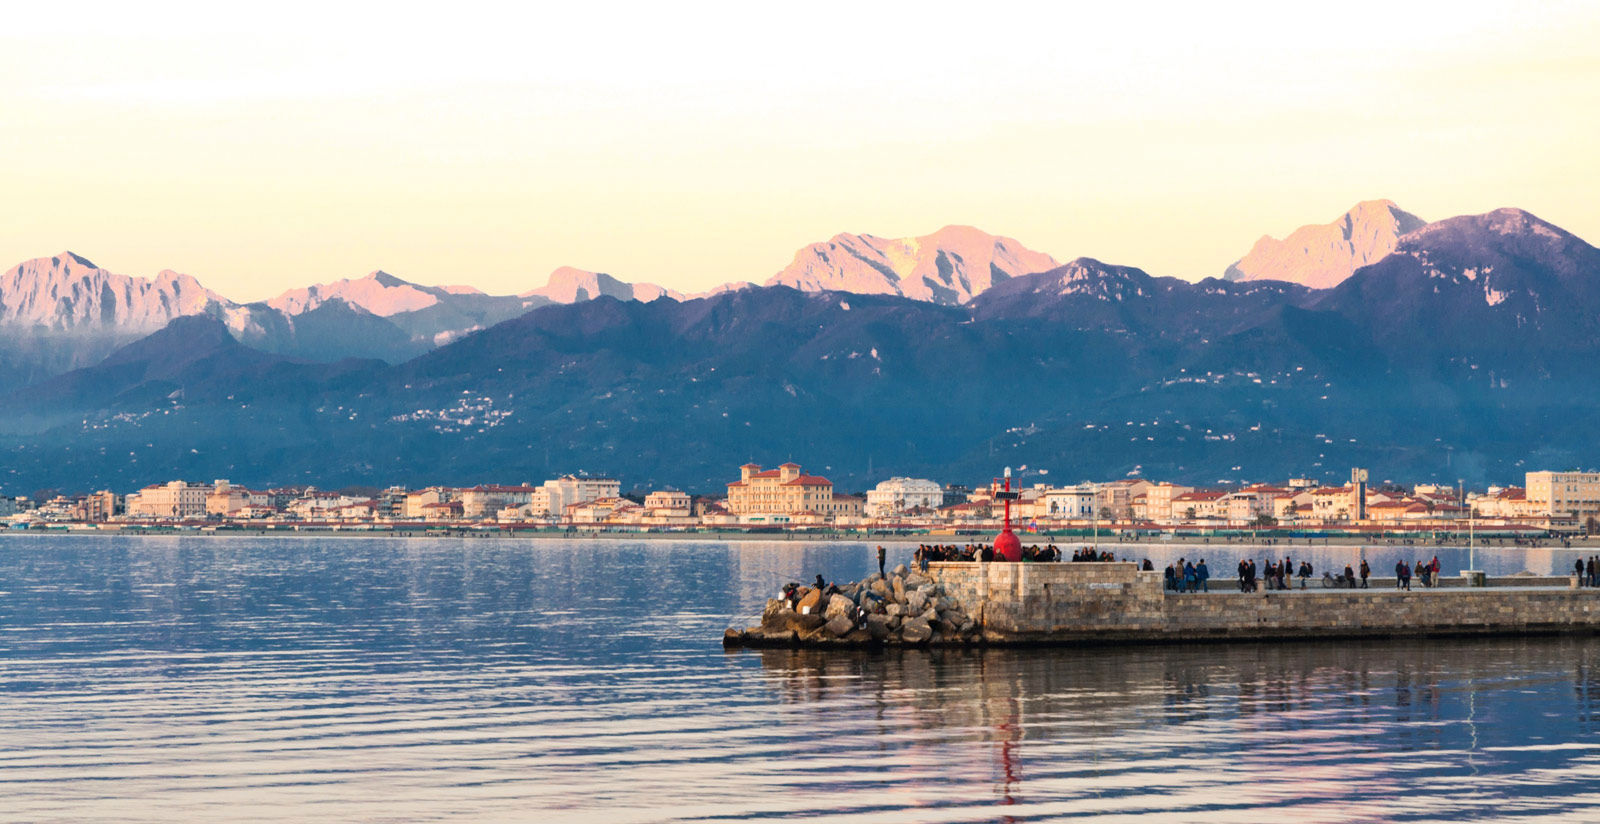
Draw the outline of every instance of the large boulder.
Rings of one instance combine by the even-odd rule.
[[[903,642],[914,644],[918,644],[928,641],[932,636],[932,629],[928,623],[919,619],[905,621],[900,629]]]
[[[822,615],[813,613],[811,614],[800,614],[796,613],[791,621],[791,623],[794,629],[801,632],[807,632],[815,630],[823,626],[825,619]]]
[[[889,633],[889,620],[887,616],[879,615],[871,615],[867,617],[866,629],[872,639],[881,641],[887,638]]]
[[[884,613],[891,617],[899,617],[904,613],[905,608],[902,604],[890,602],[884,607]]]
[[[914,590],[907,593],[905,600],[905,604],[909,613],[914,614],[920,614],[927,608],[928,600],[926,596],[919,590]]]
[[[785,630],[798,628],[795,624],[795,619],[799,617],[794,611],[785,607],[777,610],[764,612],[761,619],[761,627],[765,630]]]
[[[842,594],[834,594],[828,602],[823,616],[830,620],[839,616],[848,616],[856,605],[852,599]]]
[[[886,599],[891,597],[892,591],[890,587],[882,580],[872,582],[871,591],[880,597]]]
[[[820,612],[821,591],[810,588],[802,588],[800,591],[800,596],[796,607],[796,611],[802,614],[815,613]]]
[[[904,581],[902,577],[895,577],[892,583],[892,596],[895,601],[901,603],[905,602],[907,593]]]
[[[829,619],[825,625],[825,630],[834,637],[843,637],[855,629],[855,623],[847,617],[843,615],[838,615]]]
[[[904,564],[898,564],[891,571],[892,575],[898,578],[904,578],[908,573],[908,567]]]
[[[905,583],[908,588],[918,588],[930,585],[934,582],[927,576],[920,573],[913,573],[905,577]]]

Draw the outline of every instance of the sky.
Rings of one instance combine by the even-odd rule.
[[[421,284],[470,284],[493,293],[527,292],[564,264],[689,291],[772,276],[804,246],[846,231],[896,237],[926,234],[948,224],[970,224],[1066,260],[1082,255],[1189,279],[1219,274],[1261,236],[1332,220],[1358,201],[1386,197],[1427,220],[1515,205],[1600,243],[1600,48],[1600,3],[1353,3],[762,4],[385,4],[51,3],[8,10],[0,50],[0,266],[70,249],[115,272],[148,276],[170,267],[235,300],[261,300],[289,288],[384,270]]]

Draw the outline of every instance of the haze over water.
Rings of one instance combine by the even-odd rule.
[[[870,571],[872,548],[859,544],[462,540],[43,537],[0,537],[0,821],[365,820],[709,821],[784,817],[869,821],[1121,820],[1248,821],[1594,820],[1600,793],[1600,643],[1592,639],[1293,643],[1058,650],[869,653],[723,652],[720,631],[748,621],[785,580],[854,579]],[[1566,571],[1579,551],[1480,550],[1478,564],[1492,573]],[[1113,550],[1157,561],[1204,556],[1225,576],[1240,548],[1118,545]],[[1271,555],[1307,555],[1320,570],[1357,559],[1355,548],[1278,548]],[[1367,548],[1376,575],[1435,550]],[[1439,551],[1448,575],[1464,564],[1464,551]]]

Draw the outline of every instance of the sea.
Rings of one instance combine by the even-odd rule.
[[[855,652],[723,651],[722,630],[751,623],[785,581],[856,580],[877,568],[872,544],[690,540],[6,535],[0,538],[0,821],[51,822],[712,822],[757,820],[882,822],[1137,821],[1167,822],[1600,821],[1600,641],[1590,638],[1296,642],[1052,649]],[[1121,556],[1165,562],[1203,556],[1225,581],[1240,556],[1309,558],[1319,571],[1368,559],[1376,575],[1436,553],[1450,576],[1470,561],[1464,547],[1248,547],[1160,543],[1112,547]],[[1567,572],[1579,550],[1478,547],[1470,562],[1492,574]],[[911,545],[889,545],[889,564],[909,562]]]

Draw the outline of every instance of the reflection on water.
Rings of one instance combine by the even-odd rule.
[[[374,540],[5,538],[0,553],[0,819],[28,821],[321,820],[707,821],[783,817],[871,821],[1120,820],[1138,818],[1192,821],[1591,820],[1600,794],[1600,643],[1589,639],[1293,643],[1116,649],[859,653],[721,651],[720,630],[755,611],[782,580],[859,577],[876,563],[867,545]],[[1190,553],[1184,546],[1145,549],[1157,561]],[[1550,572],[1577,556],[1543,549]],[[1523,569],[1528,557],[1491,561]]]

